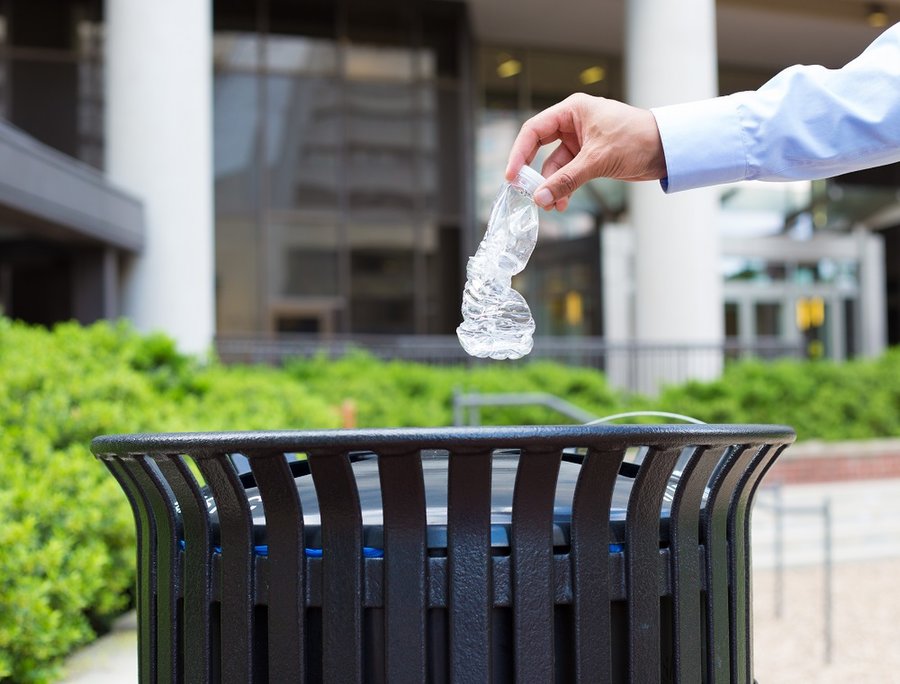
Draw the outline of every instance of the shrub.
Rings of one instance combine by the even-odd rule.
[[[609,388],[603,375],[593,370],[563,366],[557,363],[539,361],[509,366],[501,363],[479,364],[470,368],[462,366],[433,366],[401,361],[382,362],[363,352],[357,351],[337,360],[330,360],[323,356],[290,361],[286,366],[287,372],[310,391],[335,406],[349,400],[356,406],[358,426],[364,427],[439,426],[452,424],[453,395],[455,391],[486,393],[527,392],[545,392],[561,397],[585,410],[600,416],[619,410],[625,400],[623,395]],[[572,422],[557,412],[541,407],[486,407],[481,411],[484,424],[539,424]]]
[[[892,350],[877,359],[861,359],[844,362],[787,360],[768,363],[749,361],[730,365],[719,380],[704,383],[694,382],[665,389],[657,404],[665,409],[688,414],[707,422],[780,423],[794,426],[800,439],[821,439],[825,440],[864,439],[900,435],[900,350]]]
[[[0,549],[0,681],[39,682],[51,680],[60,657],[92,638],[129,605],[134,584],[134,525],[127,501],[109,472],[89,453],[89,441],[98,434],[120,432],[309,427],[336,427],[338,413],[275,369],[224,368],[178,354],[172,341],[160,335],[139,336],[126,325],[100,324],[85,328],[72,324],[58,325],[52,332],[0,320]]]

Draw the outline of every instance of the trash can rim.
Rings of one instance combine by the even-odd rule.
[[[788,445],[796,440],[796,432],[790,426],[761,424],[664,424],[618,425],[553,425],[359,429],[244,431],[112,434],[93,438],[90,449],[97,457],[153,453],[233,453],[295,450],[302,446],[304,451],[358,449],[361,444],[376,452],[381,448],[392,450],[451,449],[482,448],[487,441],[495,448],[526,448],[538,439],[542,448],[562,448],[576,446],[607,448],[624,448],[638,444],[662,448],[690,445],[717,447],[750,442]]]

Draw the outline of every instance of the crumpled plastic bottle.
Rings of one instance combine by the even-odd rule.
[[[496,359],[518,359],[532,350],[535,324],[527,303],[520,293],[512,288],[510,279],[524,269],[536,244],[539,224],[538,209],[533,200],[533,194],[545,179],[530,167],[524,165],[514,180],[503,184],[493,204],[486,232],[474,256],[470,257],[467,266],[467,280],[463,294],[462,309],[463,321],[456,330],[463,349],[472,356]]]

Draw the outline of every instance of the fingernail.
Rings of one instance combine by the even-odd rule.
[[[553,197],[550,191],[546,188],[541,188],[535,193],[534,198],[535,203],[542,207],[548,207],[553,204]]]

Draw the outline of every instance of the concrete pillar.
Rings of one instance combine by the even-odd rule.
[[[881,355],[887,346],[887,305],[885,263],[885,248],[883,235],[871,232],[859,227],[853,231],[859,246],[859,266],[860,276],[858,306],[860,318],[860,330],[859,352],[861,356],[873,357]],[[853,321],[847,321],[846,325],[853,325]]]
[[[615,388],[629,391],[635,389],[635,370],[638,359],[632,345],[634,325],[634,241],[633,231],[629,225],[606,223],[602,227],[601,265],[602,281],[604,337],[607,347],[605,370],[608,382]]]
[[[721,371],[722,355],[716,349],[723,339],[723,307],[718,226],[719,194],[715,189],[697,190],[666,196],[656,182],[629,185],[629,214],[635,233],[635,341],[647,348],[641,365],[649,376],[640,383],[647,392],[666,380],[679,381],[687,374],[699,378],[714,377]],[[660,2],[653,0],[628,0],[627,6],[625,71],[627,100],[633,105],[651,107],[717,96],[717,81],[714,0],[683,0],[679,2]],[[672,358],[676,362],[656,362],[663,357],[652,350],[655,345],[686,344],[685,351]],[[706,350],[697,354],[687,350],[702,345]]]
[[[214,229],[212,159],[212,115],[211,0],[105,0],[106,35],[106,170],[111,181],[142,198],[145,210],[146,248],[124,273],[123,312],[143,331],[160,330],[174,337],[183,351],[194,353],[208,351],[214,335]]]

